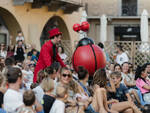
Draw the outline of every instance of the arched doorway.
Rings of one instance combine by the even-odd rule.
[[[58,16],[53,16],[53,17],[49,19],[47,23],[46,23],[44,27],[40,38],[41,46],[45,43],[46,40],[48,40],[49,35],[48,31],[54,28],[54,27],[58,27],[63,34],[63,36],[62,43],[61,43],[65,50],[68,55],[72,54],[71,53],[71,49],[72,51],[71,47],[70,38],[68,30],[66,25],[62,18]]]
[[[17,35],[17,31],[20,31],[21,29],[21,28],[15,17],[13,16],[11,12],[8,11],[8,10],[1,7],[0,8],[0,43],[4,43],[8,45],[10,44],[10,39],[13,45],[15,42],[16,37]],[[10,38],[11,37],[13,38]]]

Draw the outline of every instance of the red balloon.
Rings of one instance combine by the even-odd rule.
[[[75,51],[72,57],[72,60],[73,66],[76,72],[78,70],[78,66],[82,66],[86,68],[88,71],[90,76],[93,76],[94,72],[98,69],[101,68],[105,68],[106,64],[106,59],[104,53],[101,48],[93,44],[94,45],[87,45],[78,47]]]
[[[82,22],[81,26],[81,30],[86,32],[87,31],[89,30],[90,25],[87,21],[83,21],[85,22]]]
[[[78,24],[74,24],[73,26],[73,30],[77,32],[81,30],[81,28],[80,24],[76,23]]]

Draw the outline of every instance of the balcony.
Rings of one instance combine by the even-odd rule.
[[[16,5],[24,5],[24,3],[32,3],[34,1],[32,0],[13,0],[13,4]]]
[[[71,12],[76,11],[80,8],[79,7],[83,6],[81,4],[81,0],[14,0],[14,5],[23,5],[25,3],[32,3],[32,8],[41,8],[42,6],[46,6],[48,7],[48,11],[59,11],[57,10],[61,9],[65,12],[63,13],[73,13]]]

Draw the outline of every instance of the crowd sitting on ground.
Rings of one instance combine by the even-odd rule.
[[[37,81],[36,83],[33,83],[33,75],[35,66],[38,59],[39,52],[34,48],[29,52],[28,52],[26,58],[25,55],[26,44],[24,43],[24,39],[19,31],[18,33],[21,38],[16,38],[17,43],[14,50],[10,47],[8,52],[4,52],[4,46],[5,45],[1,44],[1,50],[0,57],[1,55],[0,64],[0,113],[64,113],[141,113],[141,110],[145,109],[144,106],[141,102],[141,98],[139,95],[141,92],[143,101],[150,105],[150,75],[149,77],[150,69],[150,63],[147,63],[142,66],[137,67],[136,71],[133,71],[133,67],[131,63],[125,61],[120,64],[116,63],[110,63],[106,69],[99,69],[94,73],[91,84],[89,81],[89,75],[88,71],[84,67],[80,66],[78,68],[78,72],[74,71],[71,65],[67,64],[68,66],[62,68],[58,62],[55,62],[50,66],[38,72]],[[67,55],[64,54],[62,47],[59,47],[60,55],[63,60],[67,63]]]

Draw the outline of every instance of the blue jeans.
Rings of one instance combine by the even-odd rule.
[[[85,111],[85,113],[97,113],[99,112],[95,112],[95,111],[92,106],[91,103]]]

